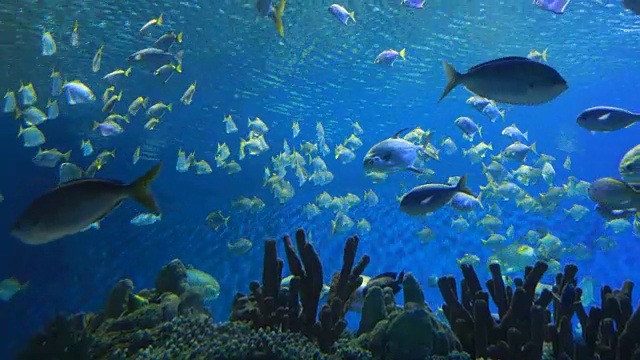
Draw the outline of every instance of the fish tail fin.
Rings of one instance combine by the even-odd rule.
[[[404,60],[406,60],[406,50],[404,47],[403,49],[399,51],[399,56]]]
[[[143,99],[142,104],[143,108],[147,108],[150,98],[148,97],[147,97]]]
[[[101,125],[97,122],[99,121],[94,121],[93,125],[92,130],[95,130]]]
[[[128,77],[132,70],[132,67],[129,67],[124,73],[124,75]]]
[[[534,153],[537,154],[536,147],[536,143],[535,142],[530,146],[530,150]]]
[[[69,160],[71,156],[72,150],[70,150],[65,153],[63,153],[63,157],[64,157],[66,161],[70,161]]]
[[[20,125],[19,130],[17,137],[18,138],[22,135],[25,130],[22,126],[23,125]]]
[[[153,195],[150,190],[150,185],[157,176],[163,164],[159,163],[127,187],[131,190],[130,196],[136,201],[155,214],[159,214],[161,213],[158,205]]]
[[[524,133],[523,136],[525,139],[526,140],[528,141],[528,131]]]
[[[176,40],[177,40],[178,43],[182,43],[183,39],[183,32],[180,32],[177,36]]]
[[[473,196],[475,197],[475,195],[467,186],[467,176],[465,173],[460,179],[457,185],[456,184],[456,189],[458,192],[462,192]]]
[[[168,104],[170,105],[167,105],[167,111],[168,109],[171,113],[172,109],[172,104]]]
[[[442,60],[445,73],[447,80],[447,84],[438,102],[439,102],[447,96],[459,83],[461,75],[454,67],[445,60]]]
[[[350,13],[349,11],[349,15],[351,19],[352,19],[354,23],[356,22],[355,15],[355,11],[351,11]]]
[[[163,25],[163,14],[161,13],[159,17],[157,19],[157,25]]]
[[[487,148],[491,150],[493,150],[493,147],[491,141],[488,145],[487,143]]]
[[[286,0],[281,0],[277,10],[275,12],[273,17],[276,28],[281,37],[284,37],[284,28],[282,18],[284,11],[286,3]]]
[[[179,63],[175,68],[175,70],[179,73],[183,72],[182,71],[182,63]]]
[[[480,207],[480,208],[484,209],[484,205],[482,203],[482,197],[483,193],[482,191],[478,194],[477,199],[478,203]]]
[[[548,48],[545,48],[541,55],[541,56],[545,63],[546,61],[547,63],[547,58]]]

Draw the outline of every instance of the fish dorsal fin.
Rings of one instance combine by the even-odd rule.
[[[399,138],[402,133],[406,131],[410,130],[410,128],[404,128],[402,129],[393,135],[391,138]]]

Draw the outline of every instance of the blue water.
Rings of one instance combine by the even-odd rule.
[[[290,1],[285,12],[285,39],[280,39],[269,19],[256,18],[253,1],[191,1],[178,4],[140,1],[115,7],[78,1],[28,1],[3,8],[0,28],[4,37],[0,77],[2,87],[17,91],[21,81],[33,82],[40,97],[37,105],[44,109],[50,89],[48,76],[53,65],[69,80],[82,79],[100,98],[106,84],[100,79],[111,70],[127,67],[126,56],[154,41],[136,34],[140,26],[163,11],[166,23],[162,28],[184,32],[185,68],[166,85],[137,69],[118,86],[124,93],[121,111],[138,95],[175,105],[153,132],[143,129],[145,118],[140,113],[119,137],[101,138],[90,129],[94,120],[102,120],[101,103],[72,107],[61,103],[61,116],[42,125],[47,140],[44,148],[73,149],[72,161],[86,169],[94,157],[83,158],[79,149],[81,139],[91,138],[97,152],[115,149],[117,155],[97,176],[132,181],[155,163],[143,160],[132,166],[131,155],[138,145],[147,156],[166,163],[153,188],[163,210],[162,222],[148,227],[129,226],[129,220],[143,209],[129,201],[102,223],[102,228],[41,246],[24,245],[7,232],[21,210],[36,196],[57,185],[57,169],[36,167],[31,161],[36,149],[26,149],[16,137],[19,123],[7,114],[0,115],[0,136],[4,174],[0,179],[2,251],[0,257],[0,279],[12,277],[31,282],[28,288],[0,306],[0,354],[12,354],[58,312],[99,311],[112,283],[123,277],[131,278],[138,289],[153,287],[156,271],[176,257],[218,278],[223,294],[211,304],[216,320],[226,320],[234,292],[247,290],[249,281],[261,278],[263,240],[294,232],[298,226],[310,230],[323,262],[326,283],[340,266],[345,235],[330,236],[333,213],[327,210],[309,222],[300,209],[325,190],[335,197],[375,189],[381,202],[372,209],[361,203],[347,213],[356,221],[367,218],[373,231],[361,235],[359,254],[369,253],[372,260],[366,274],[407,269],[424,283],[429,275],[459,274],[455,260],[466,253],[475,253],[485,262],[491,252],[479,242],[489,234],[477,226],[461,236],[450,229],[450,220],[459,215],[448,207],[427,218],[411,218],[399,212],[397,198],[403,188],[421,183],[412,172],[392,174],[384,183],[374,184],[363,173],[360,162],[367,148],[402,128],[419,126],[434,131],[435,144],[450,135],[460,148],[469,146],[453,123],[458,116],[471,116],[483,126],[483,141],[492,142],[495,154],[510,143],[499,131],[514,122],[535,141],[539,152],[555,156],[556,186],[565,183],[569,174],[588,181],[607,176],[617,177],[617,164],[624,153],[638,143],[638,126],[614,133],[593,135],[575,125],[575,116],[584,108],[602,104],[639,110],[638,20],[616,3],[608,5],[593,1],[572,3],[562,17],[537,9],[527,1],[464,1],[453,4],[443,0],[430,1],[422,12],[398,7],[397,1],[347,2],[342,5],[356,12],[357,25],[344,27],[327,13],[328,1]],[[514,55],[524,56],[531,50],[549,47],[549,63],[567,79],[570,89],[554,101],[537,107],[511,107],[504,123],[491,123],[463,102],[469,94],[460,88],[436,104],[445,82],[440,60],[447,59],[460,70],[493,58]],[[593,249],[593,240],[607,233],[619,242],[614,250],[577,262],[583,275],[591,275],[601,284],[619,285],[627,278],[638,282],[637,264],[640,240],[629,233],[612,236],[604,228],[604,221],[592,212],[577,224],[562,212],[575,202],[566,198],[556,213],[547,218],[517,209],[513,203],[502,202],[503,233],[512,224],[517,238],[531,229],[546,228],[568,245],[582,243]],[[355,161],[344,166],[331,155],[324,158],[336,179],[326,186],[298,185],[292,170],[286,177],[297,188],[295,198],[281,206],[262,185],[263,168],[281,151],[284,138],[291,146],[314,140],[317,121],[323,122],[328,144],[333,148],[351,134],[351,121],[359,121],[365,132]],[[174,168],[180,147],[213,165],[217,142],[227,142],[236,161],[240,139],[247,134],[246,118],[260,116],[272,130],[266,135],[271,151],[239,162],[244,170],[232,176],[217,168],[212,175],[180,174]],[[433,180],[443,182],[449,177],[469,174],[469,186],[476,191],[486,183],[480,164],[472,165],[459,153],[428,165],[437,173]],[[407,49],[407,61],[388,68],[372,64],[376,54],[389,47]],[[266,201],[266,208],[256,214],[240,214],[231,209],[231,200],[255,195]],[[40,56],[40,25],[45,25],[58,42],[58,53],[49,58]],[[222,233],[211,232],[204,218],[215,209],[231,215],[229,227]],[[227,242],[243,236],[255,244],[249,254],[231,255],[226,248]],[[100,73],[91,73],[91,58],[102,42],[106,45]],[[197,79],[197,90],[191,106],[178,103],[183,91]],[[232,113],[240,130],[238,134],[225,135],[222,117]],[[436,234],[436,240],[422,245],[415,234],[427,224]],[[74,49],[68,43],[74,20],[79,20],[81,45]],[[562,169],[568,142],[572,142],[572,170]],[[435,289],[427,289],[428,302],[437,307],[442,301]],[[291,121],[300,121],[301,136],[292,140]],[[526,189],[532,196],[547,190],[543,184]],[[350,316],[350,327],[357,325],[357,316]],[[587,198],[576,202],[592,208]],[[482,277],[486,277],[484,266],[478,266]],[[576,262],[568,256],[561,263]]]

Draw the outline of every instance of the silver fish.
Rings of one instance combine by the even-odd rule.
[[[423,146],[419,146],[400,137],[402,133],[410,128],[406,128],[401,130],[391,137],[376,144],[368,151],[363,160],[363,166],[367,172],[394,172],[402,170],[408,170],[419,173],[423,172],[416,168],[414,164],[419,154],[423,153],[428,156],[430,155],[425,149],[430,140],[430,136],[426,137]]]
[[[400,203],[400,210],[409,215],[416,216],[423,215],[434,212],[447,204],[457,193],[462,192],[476,197],[466,185],[466,176],[464,174],[456,185],[442,184],[426,184],[415,187],[402,196]]]

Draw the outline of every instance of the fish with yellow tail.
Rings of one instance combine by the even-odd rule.
[[[157,176],[163,164],[159,163],[145,174],[130,184],[115,180],[85,178],[68,182],[63,184],[34,200],[20,216],[11,229],[11,234],[27,244],[36,245],[44,244],[57,240],[66,236],[76,234],[91,225],[105,218],[127,199],[131,198],[155,214],[161,214],[160,209],[150,189],[150,185]]]
[[[280,36],[284,37],[284,28],[282,18],[286,4],[286,0],[281,0],[276,10],[272,0],[257,0],[256,6],[259,15],[263,17],[268,17],[272,18],[275,24],[277,30]]]

